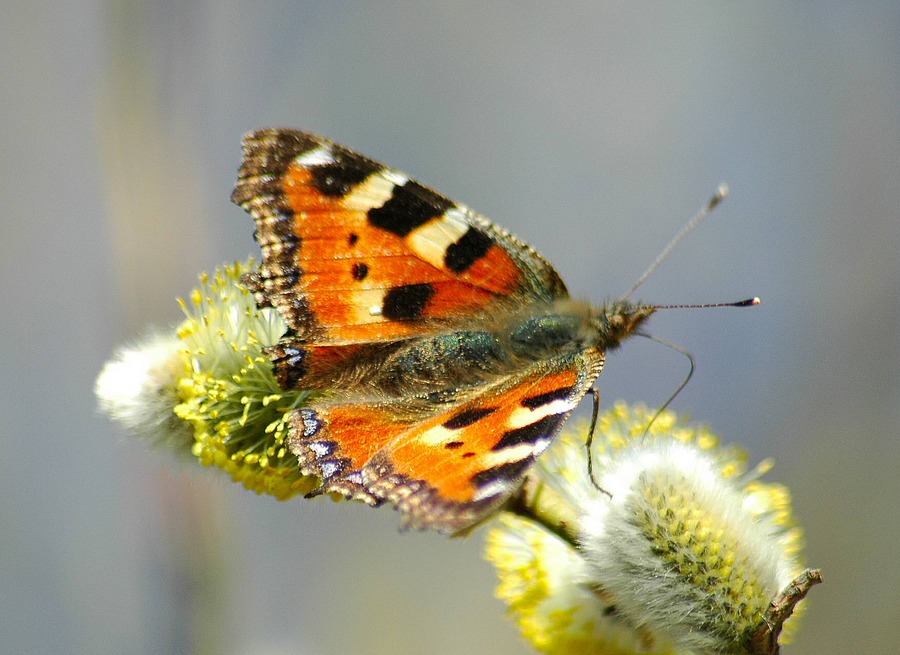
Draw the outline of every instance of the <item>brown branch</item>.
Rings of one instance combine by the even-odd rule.
[[[778,639],[781,633],[784,622],[791,616],[797,603],[802,600],[813,586],[822,582],[823,578],[819,569],[805,571],[796,578],[772,600],[765,614],[761,625],[749,640],[746,652],[750,655],[777,655],[779,651]]]

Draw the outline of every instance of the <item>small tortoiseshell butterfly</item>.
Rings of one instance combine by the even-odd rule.
[[[606,353],[636,331],[657,308],[619,300],[596,306],[572,300],[558,273],[536,251],[481,216],[396,171],[320,137],[290,129],[264,129],[248,134],[243,141],[244,158],[232,199],[254,217],[264,260],[256,273],[244,278],[260,306],[277,308],[289,328],[279,343],[268,350],[281,386],[322,392],[308,406],[292,411],[287,446],[298,458],[302,473],[322,478],[320,493],[333,492],[377,506],[387,500],[402,512],[404,526],[454,533],[476,525],[506,501],[602,371]]]

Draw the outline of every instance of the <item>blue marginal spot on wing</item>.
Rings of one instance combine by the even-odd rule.
[[[277,379],[282,388],[293,389],[298,387],[301,381],[308,371],[307,361],[308,357],[308,350],[283,343],[271,348],[273,368]]]
[[[304,439],[308,439],[318,433],[322,429],[323,424],[319,417],[318,413],[314,410],[310,409],[298,409],[298,416],[302,425],[302,436]]]

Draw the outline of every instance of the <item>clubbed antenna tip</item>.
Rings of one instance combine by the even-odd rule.
[[[642,285],[682,240],[707,218],[712,212],[729,194],[729,188],[727,184],[721,182],[714,195],[707,205],[697,212],[661,252],[633,286],[622,296],[627,299],[636,290]]]

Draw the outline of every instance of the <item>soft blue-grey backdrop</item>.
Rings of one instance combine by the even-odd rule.
[[[675,311],[654,316],[651,331],[693,351],[700,370],[675,405],[778,465],[771,477],[789,484],[808,535],[808,561],[825,569],[827,584],[814,590],[802,634],[788,653],[892,653],[900,642],[898,499],[900,495],[900,7],[897,3],[247,2],[228,0],[145,2],[5,2],[0,30],[0,221],[0,435],[0,651],[11,653],[529,653],[493,595],[494,573],[480,558],[481,540],[398,533],[395,513],[321,501],[280,503],[250,494],[211,471],[194,471],[146,450],[96,413],[92,382],[116,343],[180,318],[174,297],[188,293],[200,271],[256,252],[249,217],[227,201],[240,158],[239,135],[255,126],[286,125],[317,131],[400,168],[484,213],[537,247],[556,264],[576,296],[597,299],[622,293],[721,180],[731,183],[733,196],[640,291],[641,299],[663,302],[721,301],[759,294],[765,303],[755,310]],[[686,372],[683,357],[638,339],[613,355],[599,384],[605,398],[662,402]]]

